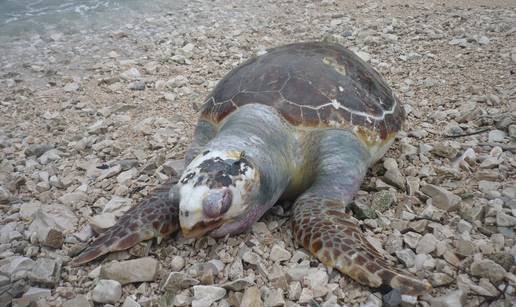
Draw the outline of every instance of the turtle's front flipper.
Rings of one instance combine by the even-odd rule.
[[[408,273],[398,270],[366,240],[364,236],[351,217],[345,211],[346,204],[350,202],[356,192],[359,188],[369,163],[369,153],[353,135],[335,131],[328,131],[318,138],[320,152],[315,153],[317,167],[317,176],[315,181],[309,189],[297,199],[294,205],[293,230],[297,242],[305,248],[309,250],[327,266],[333,267],[346,274],[358,282],[375,288],[383,286],[399,289],[402,294],[418,295],[430,290],[430,285],[426,282],[413,277]]]
[[[151,239],[155,237],[160,238],[166,237],[179,229],[179,201],[178,196],[174,197],[176,193],[171,192],[174,182],[168,182],[158,187],[144,200],[137,206],[132,208],[123,215],[113,227],[109,229],[98,238],[78,256],[72,260],[71,265],[77,266],[91,261],[110,252],[125,250],[137,244],[138,242]]]

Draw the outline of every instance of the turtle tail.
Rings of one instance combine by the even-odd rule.
[[[406,272],[397,269],[368,242],[349,214],[345,212],[345,204],[341,201],[320,198],[313,194],[307,193],[300,197],[294,205],[293,230],[296,241],[313,254],[328,267],[333,267],[360,283],[374,288],[387,287],[399,289],[402,294],[419,295],[427,292],[432,288],[428,282],[420,280]]]
[[[98,238],[80,254],[71,261],[71,266],[78,266],[84,264],[113,251],[119,251],[128,249],[141,241],[148,240],[156,237],[160,239],[170,235],[179,229],[179,201],[170,192],[175,182],[171,181],[157,187],[145,200],[143,200],[139,205],[132,208],[119,218],[117,224],[110,228]]]

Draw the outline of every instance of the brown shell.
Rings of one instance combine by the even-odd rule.
[[[308,42],[291,44],[271,49],[266,54],[253,58],[234,69],[222,80],[218,84],[202,107],[201,116],[219,122],[240,106],[252,103],[258,103],[272,106],[278,110],[287,121],[296,126],[307,127],[324,127],[353,128],[366,139],[385,140],[400,129],[404,118],[403,108],[381,76],[352,52],[340,45],[323,42]]]

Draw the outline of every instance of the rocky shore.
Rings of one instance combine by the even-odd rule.
[[[498,0],[484,7],[466,1],[444,4],[437,1],[368,1],[359,5],[342,0],[293,1],[289,0],[247,1],[218,0],[185,2],[182,9],[127,20],[120,28],[86,28],[77,33],[55,32],[0,43],[0,306],[80,306],[273,306],[511,306],[516,299],[516,232],[516,6]],[[392,150],[372,168],[351,207],[370,241],[392,259],[398,266],[430,281],[434,288],[428,295],[416,298],[393,292],[383,293],[364,287],[335,271],[329,271],[307,252],[294,246],[290,229],[288,204],[279,204],[245,234],[223,239],[184,239],[179,235],[159,243],[145,242],[126,252],[113,253],[102,261],[75,268],[67,263],[97,234],[115,223],[116,219],[151,191],[153,187],[181,173],[183,157],[196,123],[196,113],[206,96],[220,78],[232,68],[271,47],[290,42],[322,39],[339,42],[356,52],[382,74],[406,106],[407,122]]]

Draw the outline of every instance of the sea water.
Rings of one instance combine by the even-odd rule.
[[[115,26],[129,22],[133,16],[151,13],[164,13],[168,11],[181,9],[180,1],[172,0],[0,0],[0,37],[21,37],[25,35],[40,34],[51,32],[70,33],[86,30],[99,29],[110,25]]]

